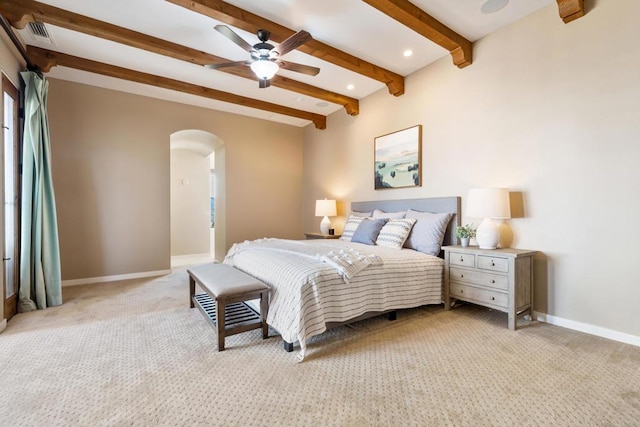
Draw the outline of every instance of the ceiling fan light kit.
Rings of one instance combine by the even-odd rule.
[[[268,59],[261,58],[252,63],[251,63],[250,67],[259,79],[264,80],[270,80],[276,74],[279,69],[278,64]]]

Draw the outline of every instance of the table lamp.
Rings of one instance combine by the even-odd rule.
[[[331,226],[331,223],[328,217],[337,215],[336,201],[324,199],[324,200],[316,200],[315,216],[320,217],[324,217],[320,224],[320,230],[322,234],[327,235]]]
[[[481,249],[495,249],[500,242],[499,223],[495,222],[494,219],[506,219],[511,218],[509,193],[508,189],[502,188],[475,188],[468,191],[466,216],[474,218],[483,218],[483,220],[476,230],[476,241]]]

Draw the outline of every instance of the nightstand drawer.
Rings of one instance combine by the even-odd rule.
[[[506,258],[495,257],[484,255],[478,255],[478,268],[481,269],[494,271],[505,272],[505,273],[509,271],[509,260]]]
[[[477,288],[454,282],[450,283],[450,294],[452,297],[479,303],[498,306],[504,308],[508,308],[508,295],[506,294],[494,291]]]
[[[456,252],[451,252],[449,260],[450,264],[464,266],[474,268],[475,266],[475,254],[460,253]]]
[[[480,285],[503,290],[508,290],[508,278],[507,276],[482,272],[474,270],[468,270],[454,267],[450,267],[450,280]]]

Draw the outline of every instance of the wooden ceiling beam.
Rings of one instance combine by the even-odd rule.
[[[48,72],[54,66],[58,65],[116,78],[176,91],[243,106],[311,121],[317,129],[326,129],[326,116],[295,109],[238,95],[180,81],[111,65],[37,47],[27,46],[27,52],[32,61],[44,72]]]
[[[261,29],[266,29],[270,31],[272,40],[279,43],[297,32],[252,13],[220,0],[165,0],[171,3],[178,5],[238,28],[254,33]],[[395,96],[401,96],[404,92],[404,77],[339,50],[316,40],[312,40],[297,48],[297,50],[386,84],[390,93]]]
[[[472,43],[462,36],[449,28],[407,0],[362,0],[366,3],[449,51],[452,56],[453,63],[460,68],[464,68],[472,63]]]
[[[584,0],[557,0],[558,5],[559,9],[559,15],[563,20],[565,24],[573,21],[585,15],[584,6]]]
[[[38,21],[112,41],[166,56],[200,65],[229,62],[229,60],[194,49],[104,22],[31,0],[3,0],[0,4],[0,11],[15,28],[22,29],[30,22]],[[271,85],[343,106],[349,115],[357,115],[359,111],[359,100],[284,77],[276,75],[271,81]],[[239,66],[215,70],[257,81],[255,74],[247,67]]]

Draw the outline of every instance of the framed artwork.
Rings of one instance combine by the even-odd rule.
[[[422,126],[418,125],[410,128],[374,138],[374,186],[375,190],[421,186],[421,142]]]

